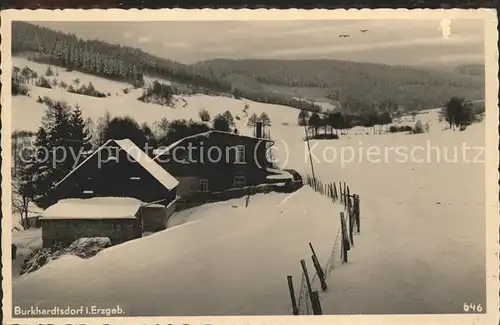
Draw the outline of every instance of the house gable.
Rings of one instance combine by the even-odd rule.
[[[136,197],[146,201],[159,200],[165,198],[175,197],[175,189],[178,185],[178,181],[148,156],[130,140],[109,140],[84,161],[75,168],[54,187],[55,196],[59,198],[103,196],[125,196]]]

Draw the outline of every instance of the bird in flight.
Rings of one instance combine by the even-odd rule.
[[[359,30],[363,33],[364,33],[370,30],[365,29],[361,29],[363,30]]]
[[[339,34],[339,38],[348,38],[351,36],[347,34],[341,34],[340,36]]]

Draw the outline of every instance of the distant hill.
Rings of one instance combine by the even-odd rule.
[[[388,101],[395,102],[410,109],[417,109],[427,107],[436,107],[440,105],[452,96],[464,96],[468,98],[484,98],[484,81],[479,75],[467,74],[460,71],[434,71],[410,67],[332,60],[239,60],[217,59],[200,62],[194,65],[201,69],[212,70],[224,75],[233,74],[239,74],[251,77],[260,83],[264,90],[303,96],[308,97],[338,100],[342,103],[355,103],[362,102],[379,103]]]
[[[72,35],[22,22],[12,22],[12,54],[17,55],[27,55],[31,60],[61,66],[71,70],[81,71],[110,79],[129,82],[136,87],[143,87],[145,74],[171,81],[177,92],[202,92],[212,94],[232,94],[237,97],[242,97],[261,102],[286,105],[318,112],[320,106],[311,102],[340,102],[343,109],[351,111],[400,107],[407,111],[438,107],[452,96],[460,96],[470,99],[484,98],[484,77],[471,73],[465,73],[461,70],[447,72],[388,65],[331,60],[237,60],[217,59],[188,65],[151,55],[139,49],[93,40],[82,40]],[[310,101],[301,101],[300,97]]]
[[[474,65],[470,64],[472,65],[463,65],[459,66],[456,68],[456,72],[461,73],[459,74],[474,76],[479,76],[484,78],[485,74],[485,66],[483,65],[477,65],[479,64]]]

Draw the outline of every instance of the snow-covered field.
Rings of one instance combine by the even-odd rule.
[[[444,131],[435,110],[417,116],[423,123],[431,121],[431,132],[417,135],[398,134],[368,135],[362,129],[353,129],[339,140],[311,141],[316,176],[324,182],[345,181],[361,198],[361,234],[356,237],[356,248],[350,252],[349,263],[333,271],[329,293],[321,293],[324,314],[363,313],[461,313],[464,301],[485,305],[485,164],[475,160],[480,149],[468,149],[466,158],[462,156],[463,145],[485,147],[485,123],[473,125],[464,132]],[[299,260],[310,256],[306,242],[313,241],[323,262],[328,254],[338,227],[338,210],[326,199],[306,188],[285,204],[291,208],[283,210],[279,205],[283,197],[278,194],[260,195],[252,199],[250,208],[241,207],[243,201],[234,200],[198,208],[172,219],[172,225],[183,225],[103,251],[95,257],[84,261],[73,257],[53,262],[32,275],[20,278],[13,286],[15,304],[28,301],[60,302],[122,301],[132,314],[164,315],[225,314],[289,314],[286,275],[300,276]],[[101,99],[34,87],[31,97],[18,96],[12,99],[14,129],[36,129],[43,114],[43,105],[34,102],[38,95],[66,101],[71,105],[79,104],[85,116],[97,119],[108,109],[112,115],[131,115],[139,121],[153,122],[163,117],[198,119],[198,110],[205,107],[212,116],[227,109],[242,117],[245,103],[249,104],[248,114],[266,112],[272,120],[271,135],[276,141],[276,155],[284,166],[308,175],[312,172],[303,141],[304,129],[296,125],[298,111],[292,108],[221,97],[199,95],[186,97],[187,107],[170,108],[139,102],[140,89],[125,96],[121,90],[125,85],[74,72],[66,73],[59,69],[59,78],[69,83],[77,77],[84,83],[91,81],[98,91],[113,93],[109,98]],[[22,68],[26,65],[42,73],[47,67],[14,57],[14,64]],[[241,133],[251,133],[243,117],[239,128]],[[415,123],[410,120],[403,123],[411,126]],[[477,159],[485,160],[484,154]]]

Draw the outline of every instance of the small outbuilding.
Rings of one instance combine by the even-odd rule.
[[[142,229],[141,207],[144,203],[136,198],[114,197],[95,197],[86,199],[64,199],[47,208],[44,212],[41,218],[43,247],[50,247],[57,243],[70,244],[79,238],[108,237],[113,245],[119,244],[142,236]]]

